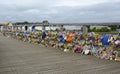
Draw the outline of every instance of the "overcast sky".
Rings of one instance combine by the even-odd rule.
[[[44,20],[48,20],[49,22],[56,23],[56,22],[63,23],[67,22],[70,23],[93,22],[120,22],[120,0],[0,0],[0,22],[20,22],[24,21],[35,22],[40,22]]]

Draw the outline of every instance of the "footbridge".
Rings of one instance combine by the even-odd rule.
[[[119,27],[120,26],[120,22],[112,22],[98,23],[49,23],[48,21],[44,21],[42,22],[38,23],[40,22],[34,23],[30,23],[26,22],[25,24],[25,22],[21,23],[23,22],[13,23],[1,24],[0,27],[2,26],[6,27],[4,26],[9,26],[13,27],[13,29],[17,28],[17,30],[19,26],[20,27],[22,31],[22,27],[25,26],[29,27],[34,25],[35,26],[41,26],[43,31],[44,30],[47,29],[45,28],[50,26],[55,27],[60,27],[61,29],[61,31],[64,27],[65,26],[82,26],[83,30],[83,33],[87,33],[88,31],[88,26],[108,26],[115,25]]]

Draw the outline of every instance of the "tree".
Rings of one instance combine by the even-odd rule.
[[[26,24],[30,23],[27,21],[22,22],[25,24]]]
[[[96,32],[96,27],[95,27],[90,31]]]
[[[117,25],[112,25],[108,27],[112,28],[111,29],[111,31],[116,31],[118,29]]]
[[[106,27],[104,27],[100,29],[96,29],[96,27],[94,27],[94,28],[90,30],[93,32],[111,32],[109,31],[111,30]]]
[[[88,25],[87,28],[88,28],[88,32],[91,32],[90,25]]]

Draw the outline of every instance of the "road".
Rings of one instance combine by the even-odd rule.
[[[120,62],[118,62],[106,60],[99,59],[93,56],[87,56],[74,53],[66,53],[56,49],[52,48],[43,47],[39,45],[31,44],[14,39],[6,37],[3,37],[0,33],[0,74],[120,74]]]

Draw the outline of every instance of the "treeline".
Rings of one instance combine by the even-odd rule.
[[[98,29],[95,27],[91,29],[90,28],[88,29],[89,30],[89,32],[111,32],[112,31],[113,32],[113,31],[117,31],[117,29],[119,29],[119,27],[115,25],[109,26],[108,27],[103,27],[103,28]],[[108,27],[110,27],[108,28]],[[109,29],[109,28],[111,28]]]
[[[93,27],[95,28],[88,30],[91,32],[110,32],[111,30],[106,27],[104,27],[100,29],[96,29],[96,27]]]

